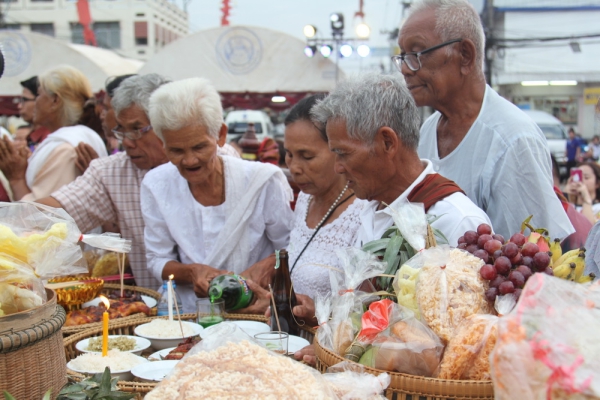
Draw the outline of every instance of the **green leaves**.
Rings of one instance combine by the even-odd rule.
[[[66,386],[60,391],[57,400],[128,400],[134,398],[134,394],[117,391],[117,384],[118,378],[111,378],[109,367],[106,367],[103,373],[94,374],[92,377],[85,379],[80,382]]]

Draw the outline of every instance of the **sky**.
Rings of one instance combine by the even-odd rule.
[[[356,37],[353,27],[361,21],[353,15],[359,10],[359,0],[231,0],[230,25],[253,25],[282,31],[304,41],[303,27],[308,24],[316,26],[318,31],[317,37],[330,38],[331,32],[329,14],[341,12],[345,20],[345,37]],[[364,22],[371,26],[371,35],[368,43],[370,47],[390,47],[389,33],[399,26],[403,15],[402,0],[363,0]],[[189,0],[187,5],[190,23],[190,31],[194,32],[220,26],[222,0]],[[389,55],[369,57],[364,59],[356,55],[340,61],[340,66],[347,72],[367,69],[390,68]],[[475,7],[480,9],[483,0],[471,0]],[[176,0],[177,5],[182,6],[184,0]]]

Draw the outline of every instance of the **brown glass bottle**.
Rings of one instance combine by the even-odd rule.
[[[299,335],[300,329],[293,316],[292,310],[297,304],[297,300],[292,285],[289,268],[288,259],[288,254],[286,250],[279,250],[279,265],[276,269],[276,272],[272,282],[272,286],[273,294],[279,320],[279,325],[282,331],[289,333],[291,335]],[[274,332],[279,330],[275,313],[272,309],[271,316],[271,328]]]

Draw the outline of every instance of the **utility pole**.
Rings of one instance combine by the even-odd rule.
[[[485,43],[485,51],[484,55],[485,63],[485,78],[488,85],[492,86],[493,64],[495,56],[495,44],[494,27],[495,17],[493,0],[486,0],[483,12],[484,18],[482,18],[484,22],[484,30],[486,42]]]

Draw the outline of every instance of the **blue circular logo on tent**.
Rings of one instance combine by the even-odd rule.
[[[7,30],[2,30],[0,33],[0,45],[5,58],[5,67],[4,76],[11,77],[16,76],[24,72],[29,65],[32,57],[31,45],[28,39],[22,34],[18,32]]]
[[[249,29],[238,27],[229,29],[219,37],[215,48],[218,61],[222,68],[233,74],[240,75],[247,74],[254,70],[262,60],[263,52],[263,47],[261,42],[257,35]]]

